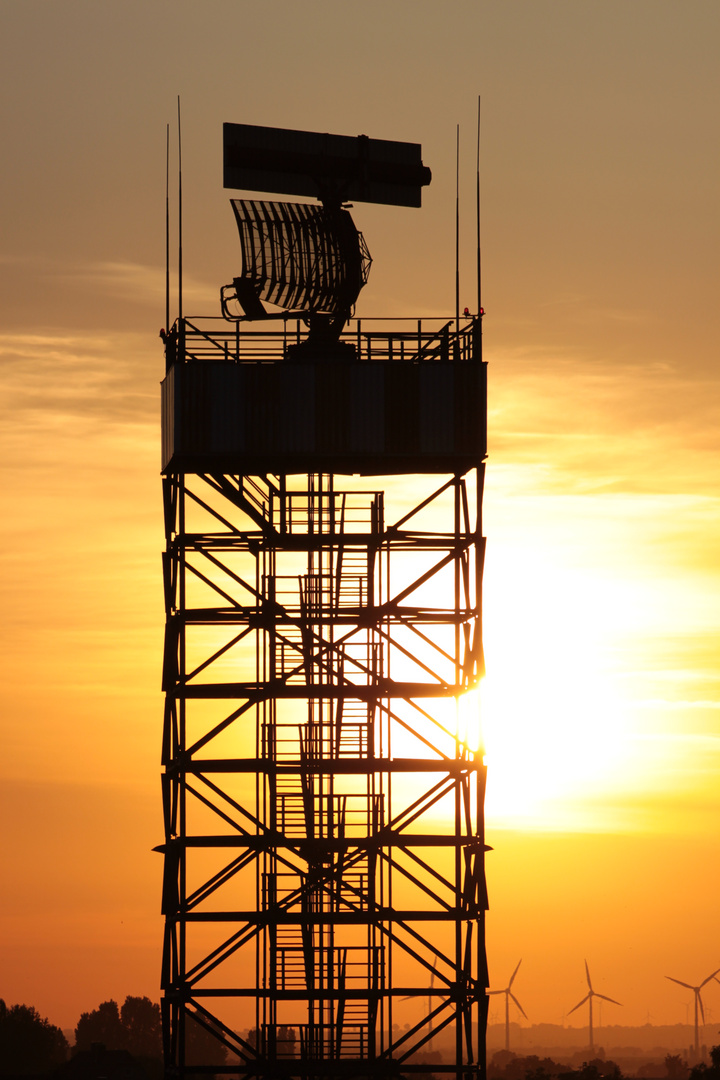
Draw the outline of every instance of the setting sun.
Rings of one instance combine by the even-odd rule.
[[[571,829],[583,827],[571,802],[612,788],[622,781],[627,720],[618,687],[604,660],[602,614],[582,577],[531,554],[517,551],[504,557],[489,557],[485,598],[486,674],[478,694],[488,778],[486,810],[490,824]]]

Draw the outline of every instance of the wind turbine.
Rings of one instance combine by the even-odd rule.
[[[692,986],[687,983],[672,977],[666,976],[667,979],[693,991],[695,1002],[694,1022],[695,1032],[695,1055],[697,1060],[699,1060],[700,1047],[699,1044],[699,1027],[698,1012],[700,1011],[704,1025],[705,1019],[703,1005],[700,992],[704,986],[718,975],[720,968],[710,975],[697,986]]]
[[[582,1006],[585,1002],[589,1002],[589,1047],[591,1054],[594,1053],[592,999],[595,997],[620,1005],[621,1003],[607,996],[593,990],[586,959],[585,964],[588,987],[588,994],[575,1006],[569,1011],[568,1015]]]
[[[511,998],[524,1017],[527,1019],[525,1012],[517,999],[511,991],[512,984],[522,961],[520,959],[509,981],[508,987],[502,990],[487,990],[487,995],[500,994],[506,994],[505,1009],[505,1031],[506,1035],[505,1042],[505,1049],[509,1051],[510,1047],[510,1031],[509,1008],[509,1002]]]
[[[428,997],[428,1015],[432,1014],[433,997],[433,993],[437,963],[437,956],[433,963],[433,968],[431,974]],[[428,1044],[430,1049],[432,1048],[433,1040],[433,1035],[432,1018],[429,1021],[429,1040]]]
[[[432,1006],[434,985],[437,966],[437,956],[434,960],[430,978],[430,984],[428,990],[428,1017],[432,1011]],[[429,1022],[429,1036],[428,1041],[430,1049],[432,1047],[433,1039],[433,1031],[432,1020],[430,1017]],[[412,1000],[411,996],[401,998],[401,1000]]]

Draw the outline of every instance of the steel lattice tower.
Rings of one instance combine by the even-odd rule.
[[[166,340],[167,373],[163,385],[164,574],[166,629],[163,686],[166,697],[163,734],[164,880],[163,1021],[167,1077],[220,1072],[244,1078],[404,1076],[416,1073],[483,1078],[488,975],[485,962],[484,764],[461,701],[482,674],[481,597],[484,546],[481,517],[485,448],[486,384],[479,315],[462,325],[440,321],[350,322],[334,351],[315,346],[301,320],[284,319],[281,332],[230,327],[221,320],[178,319]]]

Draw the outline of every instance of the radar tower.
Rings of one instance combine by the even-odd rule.
[[[354,306],[371,266],[368,250],[344,203],[348,200],[418,206],[430,175],[415,144],[231,124],[224,128],[224,186],[319,199],[316,203],[233,200],[242,253],[242,271],[222,292],[223,319],[180,316],[165,337],[167,369],[162,388],[162,467],[166,545],[163,559],[166,624],[163,676],[164,945],[162,970],[164,1051],[168,1079],[211,1074],[248,1078],[394,1077],[429,1074],[466,1080],[484,1077],[488,979],[485,956],[484,767],[473,723],[464,717],[462,699],[482,675],[481,601],[484,546],[481,515],[486,437],[486,375],[481,353],[481,317],[380,320],[353,317]]]

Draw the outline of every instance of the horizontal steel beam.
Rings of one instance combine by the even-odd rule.
[[[365,701],[372,701],[382,698],[405,699],[419,698],[454,697],[466,692],[467,686],[461,683],[456,684],[445,682],[428,683],[410,682],[396,682],[390,679],[378,679],[371,684],[289,683],[278,680],[269,680],[264,683],[215,683],[179,685],[167,692],[176,698],[195,699],[227,699],[251,701],[261,701],[269,698],[305,700],[314,699],[357,699]]]
[[[294,764],[281,763],[265,758],[207,759],[194,759],[186,760],[181,757],[174,763],[174,772],[197,774],[210,773],[262,773],[268,775],[337,774],[412,773],[438,772],[460,777],[483,770],[482,759],[472,760],[452,758],[433,759],[419,758],[403,758],[393,759],[381,758],[343,759],[305,759]]]
[[[456,922],[458,917],[457,909],[431,911],[427,910],[405,910],[376,907],[371,910],[312,912],[287,912],[280,909],[273,911],[239,911],[189,912],[177,915],[178,922],[182,919],[188,923],[218,923],[237,922],[250,923],[255,926],[336,925],[374,925],[386,922]],[[473,920],[479,916],[481,909],[476,904],[474,912],[462,908],[462,920]]]
[[[299,853],[317,857],[325,853],[371,850],[386,847],[433,847],[472,848],[480,850],[492,850],[474,836],[458,836],[431,834],[406,834],[399,830],[384,830],[374,836],[345,839],[325,838],[321,839],[287,838],[274,832],[259,836],[247,834],[229,835],[210,835],[174,838],[166,843],[153,848],[154,851],[163,853],[174,848],[244,848],[250,850],[293,849]]]

